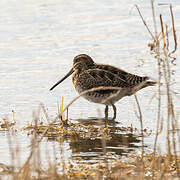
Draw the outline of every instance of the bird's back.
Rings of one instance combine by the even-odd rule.
[[[121,80],[122,81],[126,82],[126,86],[129,87],[133,87],[149,79],[147,76],[142,77],[142,76],[135,75],[127,72],[119,68],[117,68],[113,66],[101,64],[97,64],[97,68],[100,69],[110,72],[115,75],[119,77]]]

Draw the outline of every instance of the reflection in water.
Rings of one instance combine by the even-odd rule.
[[[112,120],[108,120],[108,131],[107,133],[108,135],[106,139],[106,152],[116,155],[123,156],[121,155],[126,155],[131,151],[135,151],[136,149],[140,147],[140,136],[138,135],[133,134],[133,132],[130,132],[128,128],[118,127],[118,122]],[[82,135],[74,136],[74,137],[70,139],[69,144],[72,151],[74,157],[77,157],[85,160],[100,159],[102,158],[103,152],[102,140],[100,134],[99,136],[97,132],[97,137],[95,137],[91,135],[86,135],[80,136]],[[99,123],[98,119],[94,118],[91,118],[87,119],[81,119],[75,120],[84,125],[92,125],[100,128],[100,126],[103,127]]]

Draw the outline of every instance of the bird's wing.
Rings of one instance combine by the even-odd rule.
[[[145,76],[146,77],[143,77],[129,73],[121,69],[117,68],[113,66],[105,65],[101,64],[97,64],[97,68],[100,69],[110,72],[113,74],[118,76],[121,80],[126,82],[128,85],[129,86],[133,87],[143,82],[144,81],[148,80],[149,78]]]
[[[118,87],[122,88],[129,87],[131,86],[123,79],[117,75],[105,70],[101,69],[89,69],[80,74],[78,80],[77,78],[77,83],[85,90],[97,87]]]

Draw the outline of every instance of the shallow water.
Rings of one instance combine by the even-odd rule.
[[[114,65],[132,73],[140,75],[147,75],[157,80],[157,63],[150,52],[147,44],[151,42],[151,38],[143,24],[134,6],[136,3],[140,7],[145,18],[152,29],[151,9],[149,1],[130,0],[121,2],[115,0],[111,1],[104,0],[102,1],[89,0],[85,1],[34,0],[30,1],[20,0],[2,0],[0,12],[0,72],[1,76],[0,83],[1,88],[0,117],[8,116],[12,120],[12,110],[14,110],[17,127],[22,127],[28,123],[32,122],[32,112],[38,108],[41,101],[48,109],[48,113],[52,118],[56,116],[57,112],[57,102],[61,101],[62,95],[64,98],[64,104],[67,104],[77,95],[70,78],[65,81],[50,93],[49,89],[54,83],[66,74],[72,66],[72,61],[73,57],[81,53],[88,53],[96,62]],[[152,151],[154,135],[156,125],[157,99],[150,100],[156,91],[157,87],[149,87],[137,93],[142,108],[144,128],[148,128],[152,132],[151,136],[145,137],[146,152]],[[116,127],[129,126],[140,128],[139,120],[136,116],[136,104],[133,96],[122,99],[122,100],[116,103],[117,111]],[[104,106],[91,103],[82,98],[73,103],[69,110],[69,115],[70,119],[87,119],[90,117],[99,117],[99,109],[101,118],[104,112]],[[126,134],[129,144],[118,143],[117,139],[109,142],[108,147],[111,152],[120,155],[121,151],[126,152],[137,149],[142,145],[139,136]],[[65,142],[65,146],[68,158],[72,154],[76,156],[76,152],[80,152],[80,155],[90,157],[91,155],[97,157],[97,153],[102,151],[94,149],[99,142],[92,142],[92,146],[87,149],[80,148],[82,143],[87,140],[79,139],[80,146],[76,150],[72,151],[73,143]],[[0,161],[8,163],[11,156],[7,152],[8,147],[7,132],[0,132]],[[180,7],[179,0],[167,1],[162,2],[167,3],[172,2],[176,24],[177,37],[179,35],[180,25]],[[177,79],[173,89],[178,92],[180,85],[178,78],[180,74],[178,61],[180,53],[179,49],[176,54],[177,58],[177,65],[173,67],[175,74],[172,79]],[[22,149],[26,148],[28,153],[29,141],[24,132],[17,135],[17,140]],[[170,24],[170,18],[168,6],[158,6],[157,14],[162,13],[165,22]],[[167,132],[163,131],[158,146],[161,147],[161,151],[165,151],[166,144],[165,137]],[[57,142],[42,142],[42,148],[47,148],[47,146]],[[120,132],[113,137],[120,139],[124,135]],[[177,109],[180,107],[177,96],[175,102]],[[16,142],[13,142],[12,146],[16,146]],[[29,154],[25,152],[24,158]]]

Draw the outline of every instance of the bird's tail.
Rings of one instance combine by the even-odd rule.
[[[157,84],[157,82],[155,81],[146,81],[144,85],[143,85],[141,89],[149,86],[153,86]]]
[[[147,81],[149,80],[148,76],[147,79],[142,82],[138,85],[133,88],[131,92],[131,94],[133,94],[142,89],[149,86],[153,86],[158,83],[155,81]]]

